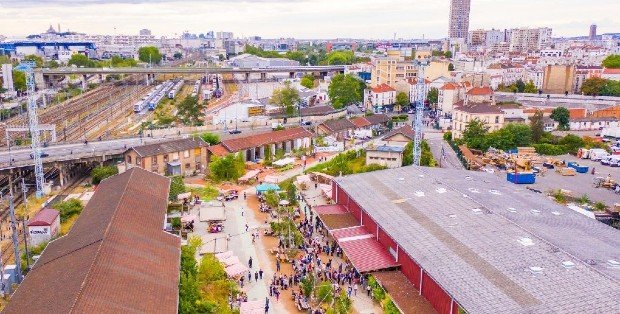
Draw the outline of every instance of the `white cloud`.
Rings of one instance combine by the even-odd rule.
[[[344,37],[365,38],[391,38],[395,35],[404,38],[442,38],[447,33],[449,0],[272,0],[210,0],[206,1],[184,0],[0,0],[0,34],[11,35],[24,35],[42,32],[50,25],[60,23],[63,29],[98,34],[115,33],[136,34],[140,28],[149,28],[157,35],[172,35],[188,31],[195,33],[204,33],[210,30],[232,31],[238,36],[258,35],[263,37],[328,38]],[[508,28],[522,26],[548,26],[554,28],[554,34],[567,36],[586,35],[590,23],[598,23],[600,33],[620,31],[620,21],[614,15],[620,11],[620,2],[612,0],[591,0],[586,3],[582,0],[545,1],[535,0],[473,0],[470,21],[471,28]]]

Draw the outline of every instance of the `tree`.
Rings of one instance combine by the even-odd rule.
[[[608,80],[606,80],[605,84],[601,90],[600,94],[603,96],[620,96],[620,81]]]
[[[203,124],[202,118],[202,114],[205,107],[204,103],[199,101],[197,97],[190,96],[188,96],[182,101],[177,105],[177,115],[180,121],[189,126],[195,126]]]
[[[540,110],[536,110],[535,114],[530,118],[530,125],[532,141],[535,143],[539,143],[544,133],[544,129],[543,112]]]
[[[39,68],[43,66],[44,62],[42,58],[39,56],[32,54],[31,55],[27,55],[22,59],[25,61],[34,61],[35,63],[35,67]]]
[[[602,63],[602,66],[606,68],[613,68],[615,69],[620,68],[620,54],[613,54],[615,55],[610,55],[605,58]]]
[[[448,71],[454,71],[455,69],[454,65],[451,63],[448,65]]]
[[[98,166],[91,171],[92,183],[93,185],[97,185],[103,180],[114,175],[118,174],[118,168],[115,166]]]
[[[525,83],[520,79],[519,79],[515,82],[515,86],[517,87],[517,92],[519,93],[523,93],[525,89]]]
[[[524,124],[509,123],[502,128],[486,135],[485,144],[484,146],[479,148],[485,150],[489,147],[492,147],[504,150],[512,149],[518,147],[523,147],[531,145],[532,132],[529,126]]]
[[[55,60],[51,60],[47,62],[46,62],[44,66],[44,67],[53,69],[56,68],[57,68],[61,65]]]
[[[181,52],[176,52],[173,54],[173,58],[176,60],[178,60],[182,58],[183,56]]]
[[[365,83],[349,74],[337,74],[332,79],[328,88],[328,95],[334,108],[339,109],[356,102],[361,102],[363,99],[363,91],[365,87]]]
[[[66,201],[62,201],[54,204],[52,207],[60,212],[60,218],[61,222],[65,222],[72,217],[79,214],[83,210],[83,206],[82,202],[78,199],[71,199]]]
[[[215,145],[219,143],[220,143],[220,137],[218,134],[207,132],[203,133],[198,136],[204,141],[208,143],[210,144],[208,145]]]
[[[278,105],[282,108],[284,112],[287,116],[291,116],[295,114],[298,104],[300,100],[299,92],[288,82],[286,82],[284,87],[280,88],[274,89],[271,99],[268,101],[272,104]]]
[[[537,93],[538,91],[538,90],[534,84],[532,80],[531,80],[526,84],[525,84],[523,92],[526,93]]]
[[[309,89],[314,88],[314,77],[311,75],[304,75],[301,80],[300,84],[305,87]]]
[[[586,79],[583,83],[581,88],[581,92],[585,95],[594,95],[592,96],[600,95],[606,83],[606,80],[602,78],[597,77],[593,77],[593,78]]]
[[[473,119],[468,123],[463,132],[462,138],[469,148],[476,149],[484,149],[485,145],[488,128],[485,123],[477,119]]]
[[[550,118],[559,123],[559,129],[562,130],[566,130],[570,127],[569,126],[570,113],[568,109],[564,107],[558,107],[554,109],[553,108],[552,114],[551,112]]]
[[[404,92],[400,92],[396,95],[395,104],[397,107],[398,108],[394,110],[400,112],[402,109],[402,107],[409,105],[409,96]]]
[[[217,181],[235,181],[244,174],[245,170],[245,165],[242,154],[229,154],[223,157],[214,157],[209,165],[210,173],[211,178]]]
[[[444,52],[444,56],[447,58],[452,58],[452,52],[449,50]]]
[[[326,61],[327,65],[349,65],[354,63],[355,59],[355,57],[354,52],[350,51],[334,51],[329,53],[326,57]]]
[[[26,83],[26,78],[25,73],[21,71],[13,70],[12,74],[13,78],[13,82],[15,90],[18,91],[24,92],[27,88]]]
[[[74,65],[78,67],[93,67],[95,66],[95,62],[89,59],[86,55],[80,54],[73,54],[69,60],[67,65]]]
[[[430,89],[427,94],[427,99],[430,105],[437,105],[438,101],[438,94],[439,92],[437,88],[434,87]]]
[[[176,201],[178,195],[186,192],[186,187],[184,183],[183,178],[182,176],[173,176],[171,180],[169,194],[169,200],[172,201]]]
[[[139,60],[150,64],[159,64],[162,59],[162,55],[160,53],[158,48],[153,46],[145,46],[138,49]]]

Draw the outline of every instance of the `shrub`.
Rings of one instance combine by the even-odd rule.
[[[60,219],[62,223],[66,221],[75,215],[80,214],[83,209],[83,205],[81,201],[77,199],[69,199],[71,200],[59,202],[53,205],[52,207],[60,212]]]
[[[172,201],[176,201],[178,195],[186,192],[186,188],[182,176],[173,176],[171,180],[169,194],[169,200]]]
[[[118,168],[115,166],[99,166],[94,168],[91,172],[92,182],[92,184],[96,185],[98,184],[103,180],[111,176],[118,174]]]
[[[217,134],[212,133],[208,132],[203,133],[199,134],[199,137],[204,141],[210,144],[211,145],[215,145],[219,143],[220,141],[220,136]]]
[[[534,144],[533,146],[538,154],[545,155],[553,156],[562,155],[568,153],[568,149],[566,146],[562,145],[546,144]]]
[[[448,142],[451,142],[452,140],[452,132],[450,131],[448,131],[443,134],[443,139]]]

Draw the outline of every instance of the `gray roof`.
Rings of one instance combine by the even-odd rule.
[[[334,179],[396,242],[408,254],[450,295],[469,313],[593,313],[618,312],[620,295],[620,267],[610,266],[609,260],[620,261],[620,231],[557,204],[547,198],[488,173],[428,168],[411,166],[338,178]],[[563,266],[566,260],[575,264],[569,270]],[[541,267],[543,272],[539,273],[529,267]]]
[[[185,138],[183,139],[179,139],[147,145],[132,147],[140,157],[144,157],[153,156],[157,155],[183,151],[201,147],[207,147],[208,143],[199,138]]]
[[[371,151],[390,152],[395,152],[400,153],[404,151],[404,147],[396,146],[381,145],[376,147],[371,147],[367,148],[367,151]]]

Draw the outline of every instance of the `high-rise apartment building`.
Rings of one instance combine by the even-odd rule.
[[[519,52],[538,51],[546,47],[550,42],[552,34],[552,28],[518,28],[511,30],[510,43],[510,52]]]
[[[597,36],[597,26],[596,24],[592,24],[590,27],[589,35],[589,39],[592,40],[596,40]]]
[[[139,31],[139,35],[144,36],[150,36],[152,35],[151,30],[147,29],[142,29]]]
[[[469,23],[470,7],[471,0],[451,0],[450,14],[449,27],[449,38],[459,38],[467,40],[469,27]]]

